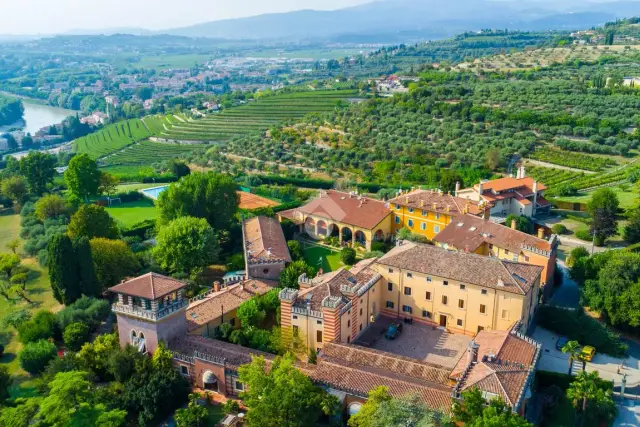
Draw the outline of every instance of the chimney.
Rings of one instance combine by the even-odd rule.
[[[437,203],[434,202],[432,206],[434,210],[437,210]]]
[[[478,185],[478,189],[479,195],[482,196],[483,192],[483,184],[482,179]],[[481,200],[481,197],[480,198],[479,200]]]
[[[219,292],[221,289],[221,285],[219,281],[215,281],[213,285],[214,292]]]
[[[420,206],[423,207],[424,207],[425,203],[424,200],[421,200],[420,202]]]
[[[498,287],[504,287],[505,285],[504,281],[502,279],[498,279],[497,284]]]
[[[511,224],[511,229],[516,230],[517,228],[517,223],[515,219],[512,219]]]
[[[456,180],[455,191],[454,195],[457,197],[460,190],[460,183],[461,182],[457,181]]]
[[[545,235],[545,231],[543,227],[540,227],[537,234],[539,239],[544,239]]]
[[[407,197],[405,197],[405,204],[408,204],[409,202],[409,198]]]
[[[533,185],[533,210],[532,215],[535,216],[536,214],[537,209],[538,185],[537,180],[534,180]]]
[[[526,176],[526,172],[524,164],[522,167],[521,165],[521,178],[525,178]]]
[[[467,359],[467,365],[477,362],[478,358],[478,354],[479,346],[473,339],[469,344],[468,348]]]
[[[267,256],[268,256],[270,257],[272,253],[271,254],[271,250],[270,246],[267,250]]]

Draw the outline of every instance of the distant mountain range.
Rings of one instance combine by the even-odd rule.
[[[351,40],[379,38],[399,39],[447,37],[460,32],[478,30],[485,28],[505,28],[517,30],[581,29],[601,24],[619,17],[628,17],[640,14],[640,1],[619,1],[592,3],[584,1],[559,2],[526,0],[510,1],[466,0],[382,0],[358,6],[331,11],[306,10],[208,22],[192,26],[161,31],[166,34],[194,37],[208,37],[234,39],[257,39],[322,40],[347,39]]]

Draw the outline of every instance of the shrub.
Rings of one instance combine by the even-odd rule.
[[[71,305],[67,306],[57,313],[55,317],[60,330],[64,331],[69,324],[80,322],[85,324],[90,328],[94,328],[110,314],[110,307],[108,301],[100,299],[83,296]]]
[[[582,246],[578,246],[571,250],[570,254],[567,260],[567,265],[571,267],[572,266],[573,266],[576,261],[582,258],[587,257],[590,255],[588,250],[584,247]]]
[[[240,412],[240,406],[238,402],[236,400],[228,399],[222,406],[222,411],[225,415],[232,414],[236,414]]]
[[[370,252],[365,252],[363,255],[363,259],[378,258],[384,256],[384,253],[380,251],[368,251]]]
[[[538,308],[537,321],[538,325],[544,328],[565,336],[571,340],[577,340],[580,344],[594,346],[598,352],[604,353],[616,357],[621,357],[625,355],[628,349],[627,345],[620,341],[619,336],[610,331],[607,327],[596,320],[584,314],[583,309],[573,310],[569,310],[551,306],[543,305]]]
[[[63,336],[63,340],[67,348],[73,351],[78,351],[84,343],[88,342],[89,338],[89,327],[87,324],[80,322],[75,322],[70,324],[64,329]]]
[[[287,244],[292,261],[296,261],[302,259],[303,255],[300,244],[297,240],[291,240],[287,242]]]
[[[56,345],[46,340],[39,340],[39,341],[27,343],[20,352],[19,355],[20,366],[26,371],[32,374],[37,374],[44,371],[48,363],[56,357],[57,353]]]
[[[552,233],[559,235],[565,234],[567,231],[567,229],[565,225],[561,224],[554,224],[551,229],[552,231]]]
[[[23,324],[18,326],[19,338],[21,342],[25,344],[42,340],[46,340],[50,338],[53,338],[56,332],[56,326],[55,315],[48,311],[39,311],[32,319]]]
[[[586,241],[592,241],[593,237],[591,233],[590,233],[588,229],[580,229],[575,232],[575,236],[580,239]]]
[[[378,241],[374,241],[371,245],[371,251],[373,252],[377,252],[377,251],[385,253],[388,249],[387,244],[386,244],[383,242]]]
[[[340,254],[341,260],[344,264],[348,265],[352,265],[355,264],[356,260],[356,251],[352,248],[348,248],[348,247],[342,249]]]

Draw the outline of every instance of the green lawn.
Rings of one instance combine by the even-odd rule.
[[[619,199],[621,208],[625,209],[637,206],[640,199],[640,195],[637,187],[631,187],[625,191],[617,186],[610,188],[615,192]],[[562,197],[552,198],[555,200],[573,203],[587,203],[590,199],[593,192],[587,192],[585,193],[580,193],[579,195],[570,197]]]
[[[340,259],[340,254],[322,246],[317,246],[305,243],[303,243],[305,261],[316,269],[321,267],[324,272],[330,272],[346,266]]]
[[[114,205],[106,209],[109,214],[119,223],[127,227],[131,226],[148,219],[157,219],[159,214],[157,209],[152,201],[145,199],[135,202],[123,203],[119,205]]]
[[[36,260],[32,258],[22,259],[22,265],[29,269],[29,279],[27,283],[28,297],[35,302],[30,305],[16,298],[9,301],[0,297],[0,318],[12,312],[22,309],[27,309],[33,312],[44,309],[54,311],[59,310],[61,306],[53,297],[49,283],[47,271],[39,266]],[[36,392],[29,375],[20,368],[17,354],[23,345],[17,341],[14,329],[8,329],[0,327],[0,341],[5,347],[4,355],[0,359],[0,363],[7,364],[11,374],[17,378],[10,392],[15,396],[27,396]],[[5,244],[9,241],[17,237],[19,233],[20,215],[0,216],[0,251],[6,251]]]

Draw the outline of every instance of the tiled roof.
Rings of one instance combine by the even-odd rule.
[[[339,359],[350,364],[356,364],[368,366],[374,368],[379,368],[396,374],[419,378],[433,383],[445,385],[449,385],[449,379],[450,371],[442,367],[414,359],[385,352],[353,345],[348,345],[337,343],[326,343],[323,347],[322,352],[323,356]]]
[[[111,292],[119,293],[151,300],[155,300],[180,289],[186,287],[186,284],[178,280],[159,274],[151,272],[124,282],[110,288]]]
[[[437,235],[432,239],[436,242],[452,246],[459,250],[466,250],[472,253],[485,242],[510,251],[517,254],[522,250],[523,246],[532,247],[542,251],[551,252],[552,248],[550,243],[546,239],[541,239],[523,232],[471,215],[465,215],[459,217],[448,225]]]
[[[294,304],[302,305],[306,308],[309,304],[309,309],[318,311],[321,309],[322,301],[327,297],[343,297],[342,286],[347,286],[356,290],[363,286],[377,275],[377,272],[367,267],[376,259],[369,259],[360,262],[350,270],[342,269],[316,277],[312,280],[312,284],[310,288],[301,290]],[[345,303],[349,301],[345,297]]]
[[[329,220],[339,222],[369,230],[373,229],[377,225],[390,215],[391,211],[385,202],[365,197],[350,193],[341,192],[333,190],[322,191],[315,199],[305,205],[298,208],[278,213],[281,217],[288,218],[295,222],[300,222],[305,220],[308,215],[312,215]]]
[[[495,192],[499,192],[509,190],[521,189],[521,195],[526,196],[533,193],[534,182],[535,180],[531,177],[518,178],[510,177],[505,177],[482,183],[483,193],[492,190]],[[538,182],[537,186],[538,186],[537,190],[540,191],[546,190],[546,186],[543,184]],[[478,183],[474,186],[478,189]]]
[[[263,216],[259,216],[247,220],[243,222],[244,239],[245,247],[245,255],[249,265],[264,262],[291,262],[291,259],[286,241],[280,225],[276,219]]]
[[[481,390],[496,394],[504,399],[506,403],[513,407],[517,404],[519,395],[526,383],[529,372],[529,368],[518,365],[505,365],[488,362],[479,362],[472,367],[462,386],[461,390],[477,387]]]
[[[434,246],[405,242],[400,246],[396,247],[376,261],[380,264],[467,283],[524,295],[529,291],[541,274],[543,267],[516,263],[469,253],[448,251]]]
[[[169,348],[173,351],[189,356],[193,356],[195,351],[223,360],[228,367],[235,369],[245,364],[250,363],[253,356],[262,356],[267,360],[272,360],[276,357],[271,354],[229,343],[200,336],[192,335],[175,339],[169,343]]]
[[[391,200],[390,203],[426,211],[433,212],[442,213],[456,216],[467,212],[473,215],[478,215],[482,213],[484,209],[480,207],[478,202],[468,200],[433,190],[416,190],[409,193],[400,195]]]

